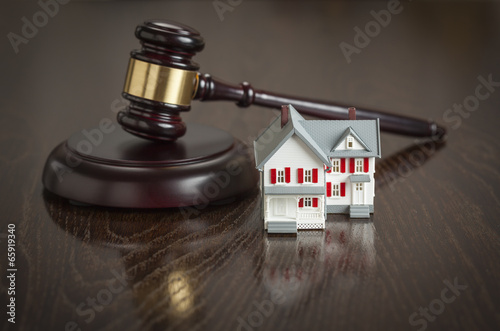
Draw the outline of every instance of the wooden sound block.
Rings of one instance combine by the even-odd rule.
[[[108,131],[96,128],[76,133],[67,140],[56,147],[48,157],[43,174],[43,182],[46,189],[69,200],[81,203],[101,206],[131,208],[164,208],[206,205],[210,203],[232,200],[244,195],[256,187],[259,176],[254,164],[252,150],[226,132],[212,127],[191,123],[188,127],[187,134],[174,142],[157,142],[145,140],[130,134],[118,127]]]

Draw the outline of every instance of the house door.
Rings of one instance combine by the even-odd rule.
[[[364,183],[353,183],[352,192],[353,190],[353,205],[363,205],[365,201],[364,196]]]
[[[275,201],[275,215],[278,216],[285,216],[287,212],[287,203],[286,199],[282,198],[276,198]]]

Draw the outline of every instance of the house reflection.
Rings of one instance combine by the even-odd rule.
[[[308,293],[308,289],[318,283],[322,283],[325,277],[349,276],[350,282],[357,278],[361,278],[373,272],[376,266],[375,233],[375,224],[369,221],[341,221],[337,219],[338,215],[330,216],[326,223],[326,231],[299,231],[296,237],[272,236],[268,235],[265,239],[265,257],[262,275],[262,281],[265,287],[269,292],[278,290],[282,292],[286,301],[290,303]]]

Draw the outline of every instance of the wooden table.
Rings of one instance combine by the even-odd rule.
[[[51,7],[52,16],[39,14],[43,9],[37,2],[5,4],[0,16],[3,35],[13,32],[21,37],[24,21],[37,22],[39,27],[14,48],[6,37],[1,43],[1,196],[0,257],[3,330],[351,330],[497,330],[500,326],[500,235],[499,83],[484,84],[484,80],[500,81],[500,6],[492,2],[439,3],[402,1],[397,7],[384,2],[221,1],[216,9],[213,1],[131,2],[71,2]],[[434,119],[449,127],[448,140],[442,144],[386,134],[382,134],[382,159],[377,162],[375,213],[369,221],[350,220],[344,215],[329,215],[325,232],[301,232],[295,237],[269,236],[264,232],[257,189],[246,198],[226,205],[187,210],[126,210],[76,206],[43,190],[41,172],[49,152],[72,133],[96,125],[103,118],[113,119],[124,103],[120,96],[130,50],[139,47],[132,30],[146,18],[166,17],[196,27],[206,40],[205,50],[195,57],[202,70],[231,82],[250,81],[255,87]],[[184,119],[225,129],[248,145],[277,113],[257,106],[241,110],[231,103],[196,103]],[[8,224],[15,224],[15,324],[7,322],[6,305],[8,296],[7,247]],[[356,37],[358,29],[368,34],[366,38]],[[341,48],[353,51],[347,58]]]

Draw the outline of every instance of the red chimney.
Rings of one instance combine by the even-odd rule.
[[[288,123],[289,117],[289,106],[287,105],[282,105],[281,108],[281,128],[282,128]]]
[[[349,120],[356,120],[356,108],[354,107],[349,107],[348,110],[348,116]]]

